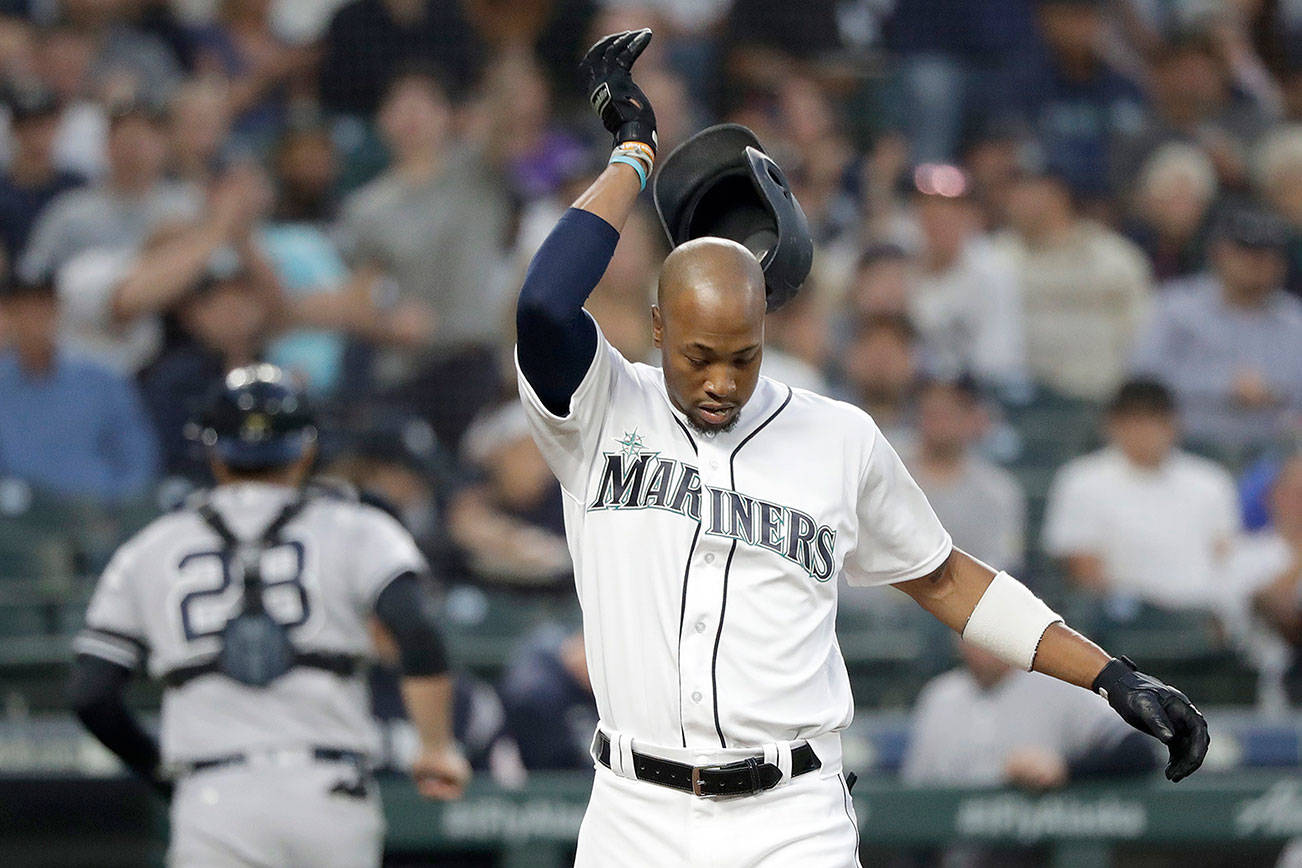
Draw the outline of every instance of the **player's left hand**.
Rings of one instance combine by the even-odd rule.
[[[1092,688],[1103,696],[1120,716],[1133,727],[1162,741],[1169,748],[1169,761],[1165,771],[1166,777],[1174,783],[1198,770],[1206,755],[1209,744],[1208,728],[1203,716],[1182,692],[1138,670],[1134,663],[1124,656],[1111,660],[1095,679]]]
[[[424,746],[412,765],[411,773],[420,794],[428,799],[449,800],[460,798],[471,776],[471,767],[455,743],[449,743],[442,746]]]

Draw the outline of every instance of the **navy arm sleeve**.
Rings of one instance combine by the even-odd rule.
[[[124,692],[132,671],[118,664],[92,655],[80,654],[76,658],[69,688],[69,700],[77,716],[90,733],[122,760],[124,764],[166,798],[171,795],[171,784],[161,778],[159,747],[153,737],[146,732],[124,703]]]
[[[376,617],[389,631],[398,647],[401,672],[407,676],[437,676],[448,672],[446,652],[436,619],[437,604],[424,581],[416,573],[408,571],[393,579],[381,592],[374,606]]]
[[[521,289],[517,309],[517,351],[521,371],[547,409],[558,416],[568,415],[570,400],[591,365],[597,348],[597,333],[594,323],[582,308],[585,301],[604,274],[620,237],[616,229],[599,216],[573,207],[565,213],[534,256]]]

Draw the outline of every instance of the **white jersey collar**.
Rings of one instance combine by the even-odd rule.
[[[690,423],[687,416],[676,407],[668,395],[662,371],[656,379],[659,393],[672,414],[688,434],[694,444],[708,443],[720,448],[733,448],[739,444],[768,419],[786,398],[789,388],[762,375],[751,398],[741,409],[741,414],[736,425],[730,431],[721,431],[714,434],[703,434]]]

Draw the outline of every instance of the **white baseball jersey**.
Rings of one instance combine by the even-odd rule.
[[[160,678],[172,670],[205,661],[219,651],[223,626],[240,610],[241,588],[223,564],[221,539],[193,510],[187,509],[161,516],[129,541],[114,556],[98,584],[87,613],[85,628],[73,648],[134,669],[147,661],[149,674]],[[412,538],[399,523],[380,510],[342,498],[314,495],[280,533],[280,543],[266,550],[261,561],[266,609],[281,623],[291,625],[290,638],[297,651],[342,654],[364,659],[374,656],[367,624],[377,597],[390,581],[406,571],[423,572],[427,567]],[[248,687],[220,674],[205,675],[164,691],[160,748],[165,762],[176,762],[262,749],[319,745],[375,753],[380,741],[371,717],[363,670],[350,677],[298,666],[264,688]],[[239,539],[256,539],[296,494],[285,486],[244,483],[216,488],[210,501]]]
[[[733,430],[706,436],[694,431],[668,398],[661,369],[625,360],[598,331],[598,350],[563,419],[548,411],[520,373],[520,391],[536,442],[563,488],[566,526],[583,615],[589,671],[602,724],[650,744],[706,750],[811,738],[846,727],[852,716],[852,696],[835,634],[838,577],[857,585],[877,585],[917,578],[934,571],[950,553],[952,543],[917,486],[869,416],[853,406],[762,377]]]

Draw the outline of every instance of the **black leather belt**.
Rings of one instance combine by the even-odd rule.
[[[233,753],[226,755],[201,759],[180,764],[180,771],[184,774],[188,774],[236,765],[242,765],[249,762],[249,755],[244,753]],[[346,749],[315,746],[309,749],[312,759],[323,762],[348,762],[364,768],[368,762],[367,756],[362,753]],[[274,750],[267,752],[274,754]]]
[[[698,767],[650,756],[633,751],[634,771],[636,779],[703,796],[745,795],[773,788],[781,779],[781,771],[777,765],[764,762],[762,755],[726,764]],[[805,743],[792,749],[791,778],[821,768],[821,762],[809,744]],[[610,759],[611,743],[605,733],[598,731],[598,759],[607,769],[611,767]]]

